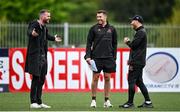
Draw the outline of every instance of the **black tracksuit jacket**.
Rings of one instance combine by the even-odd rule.
[[[105,27],[100,26],[102,25],[97,24],[91,27],[89,31],[89,33],[87,39],[86,50],[86,54],[84,58],[86,59],[89,58],[93,59],[96,58],[112,58],[116,59],[117,42],[117,33],[114,27],[110,25],[107,22],[107,26],[106,24]]]
[[[146,56],[147,42],[147,37],[146,32],[143,26],[140,26],[140,27],[136,29],[136,32],[132,41],[130,41],[126,44],[130,47],[130,52],[128,64],[133,66],[134,64],[137,68],[138,66],[140,67],[144,67],[146,63],[145,64],[146,60]]]
[[[25,70],[25,72],[27,72],[33,75],[40,76],[41,74],[41,70],[39,66],[40,66],[42,59],[41,55],[45,55],[45,59],[47,60],[48,43],[48,40],[55,41],[55,37],[50,35],[49,36],[48,29],[47,30],[46,26],[42,26],[37,22],[39,21],[35,20],[31,22],[30,23],[28,27],[27,33],[28,39],[28,45],[26,57]],[[32,32],[35,27],[35,31],[40,35],[38,37],[34,37],[32,36]],[[46,67],[43,74],[46,74],[47,72],[47,65]]]

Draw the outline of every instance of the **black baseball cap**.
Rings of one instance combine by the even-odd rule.
[[[130,18],[131,22],[132,20],[136,20],[140,22],[141,23],[145,22],[144,21],[142,17],[143,16],[137,15],[133,16],[135,17]]]

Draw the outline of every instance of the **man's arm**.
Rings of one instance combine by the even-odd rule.
[[[116,61],[117,49],[117,33],[115,28],[114,28],[112,41],[113,51],[113,56]]]
[[[46,30],[47,34],[47,39],[51,41],[61,42],[62,40],[63,39],[59,36],[57,36],[57,34],[53,36],[51,36],[48,32],[48,30]]]
[[[47,39],[51,41],[55,41],[55,36],[53,36],[47,33]]]
[[[30,36],[35,37],[39,36],[38,32],[37,31],[38,27],[38,23],[34,21],[32,22],[30,22],[28,27],[27,34]]]
[[[87,59],[89,58],[90,60],[91,56],[91,50],[93,49],[91,49],[94,36],[93,28],[92,27],[89,31],[87,38],[86,51],[86,56],[85,54],[84,58]]]
[[[126,44],[132,49],[136,49],[139,45],[143,39],[143,38],[145,34],[145,33],[141,31],[142,32],[137,32],[133,40],[131,41],[129,40]]]

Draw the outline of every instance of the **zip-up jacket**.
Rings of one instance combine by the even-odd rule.
[[[89,58],[93,59],[96,58],[112,58],[116,59],[117,42],[117,33],[114,27],[110,25],[107,23],[103,28],[101,25],[97,24],[91,27],[89,31],[89,33],[87,39],[86,50],[86,54],[84,58],[86,59]]]
[[[147,41],[147,37],[146,32],[143,26],[140,26],[140,27],[136,29],[136,32],[132,41],[130,41],[126,44],[130,47],[130,52],[128,64],[131,65],[138,65],[144,67],[146,63],[146,57]]]

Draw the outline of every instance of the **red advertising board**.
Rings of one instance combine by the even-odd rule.
[[[44,91],[53,92],[69,92],[74,91],[81,92],[90,91],[91,87],[92,76],[92,72],[84,59],[85,52],[85,48],[50,48],[48,52],[48,71],[44,87],[43,86]],[[26,55],[26,48],[13,48],[9,49],[9,71],[10,69],[9,76],[9,90],[12,92],[20,92],[29,91],[31,83],[31,75],[27,73],[24,72],[25,61]],[[127,77],[128,69],[127,62],[129,53],[129,49],[118,49],[117,52],[117,58],[116,62],[117,64],[116,73],[112,73],[110,81],[111,81],[111,91],[117,92],[123,92],[127,91],[128,86],[127,81]],[[103,73],[101,73],[101,75],[99,79],[98,88],[99,91],[103,91],[104,85]]]

